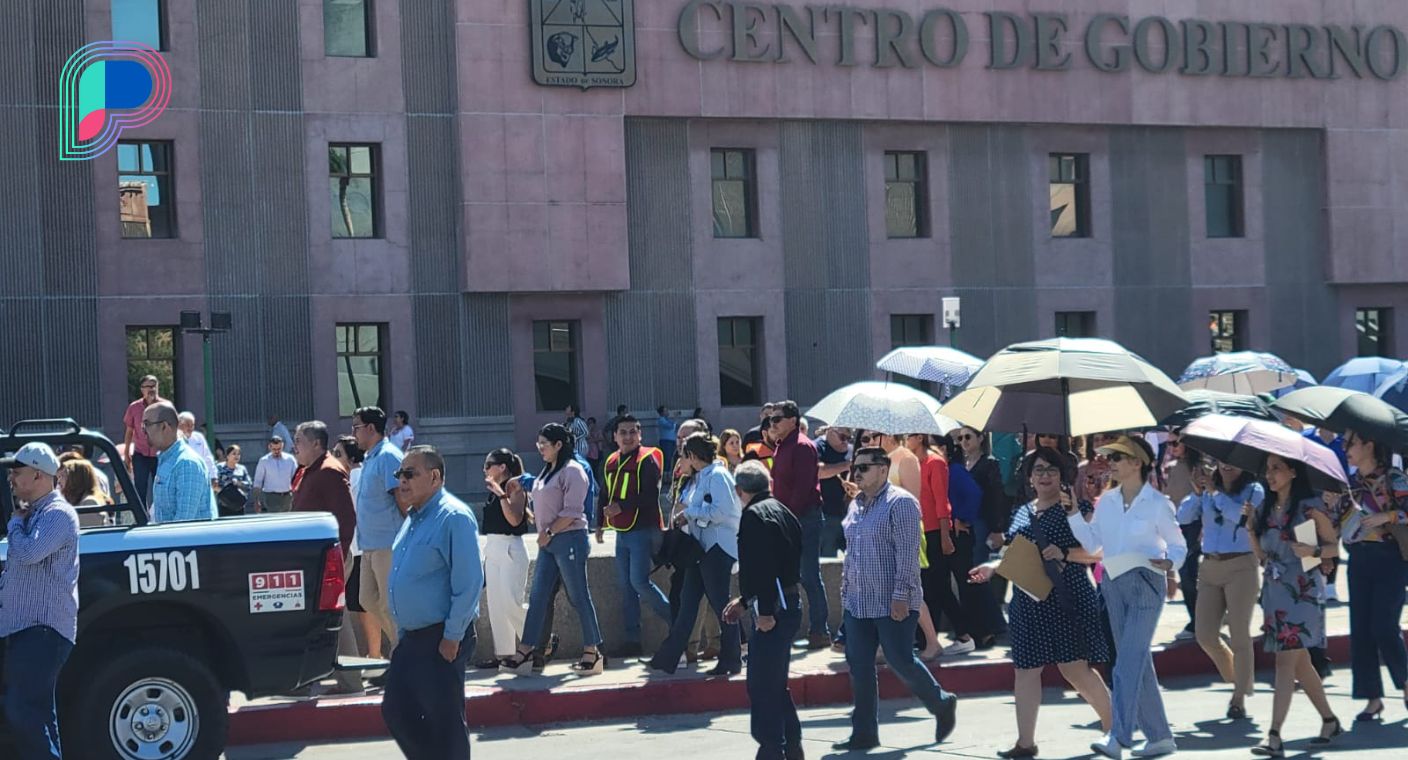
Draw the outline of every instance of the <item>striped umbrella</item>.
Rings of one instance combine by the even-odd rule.
[[[1185,390],[1201,389],[1252,395],[1269,392],[1293,385],[1299,380],[1296,370],[1283,360],[1273,354],[1263,352],[1243,351],[1216,354],[1194,360],[1178,379],[1177,384]]]
[[[959,426],[957,422],[939,414],[940,402],[928,394],[908,386],[896,383],[865,381],[845,386],[825,396],[806,412],[807,417],[819,419],[833,426],[874,431],[890,435],[918,433],[945,435]]]
[[[1381,357],[1358,357],[1345,362],[1324,378],[1323,385],[1344,388],[1373,394],[1389,377],[1408,366],[1403,361]]]
[[[967,383],[972,374],[983,364],[982,360],[963,351],[946,346],[908,346],[894,349],[877,362],[875,366],[883,371],[950,386],[961,386]]]

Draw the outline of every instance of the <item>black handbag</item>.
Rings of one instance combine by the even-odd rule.
[[[221,489],[217,495],[217,506],[220,516],[235,516],[244,514],[248,496],[237,484],[232,482]]]

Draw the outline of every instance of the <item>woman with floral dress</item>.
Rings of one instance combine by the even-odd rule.
[[[1072,500],[1069,484],[1075,473],[1067,457],[1055,448],[1039,447],[1027,458],[1022,471],[1035,498],[1015,511],[1004,539],[1009,544],[1020,534],[1041,548],[1050,572],[1052,562],[1059,570],[1060,585],[1040,602],[1019,589],[1013,593],[1008,612],[1013,661],[1016,668],[1014,690],[1017,706],[1018,737],[1014,747],[998,754],[1003,758],[1036,758],[1035,728],[1041,697],[1041,679],[1044,668],[1052,663],[1096,712],[1106,733],[1112,730],[1113,721],[1110,692],[1100,675],[1089,663],[1109,661],[1109,651],[1101,623],[1100,602],[1087,568],[1097,560],[1078,543],[1068,525],[1066,507]],[[974,583],[989,582],[1000,561],[994,560],[975,567],[968,578]],[[1082,503],[1081,510],[1088,513],[1089,503]]]
[[[1321,556],[1334,547],[1334,531],[1330,518],[1322,511],[1322,503],[1311,491],[1305,466],[1270,454],[1267,459],[1264,476],[1269,490],[1259,509],[1249,503],[1243,508],[1251,530],[1251,547],[1263,570],[1261,604],[1264,614],[1264,651],[1275,653],[1276,666],[1271,729],[1265,742],[1251,750],[1254,755],[1279,758],[1286,756],[1280,734],[1298,683],[1321,716],[1323,723],[1319,736],[1311,744],[1327,744],[1342,731],[1339,721],[1330,708],[1321,679],[1309,655],[1309,648],[1325,644],[1324,577],[1319,564],[1305,570],[1301,559]],[[1314,522],[1318,538],[1316,546],[1295,541],[1294,529],[1308,519]]]

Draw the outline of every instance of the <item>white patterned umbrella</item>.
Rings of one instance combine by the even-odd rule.
[[[877,362],[876,367],[881,370],[921,380],[952,386],[961,386],[967,383],[972,374],[983,364],[983,360],[962,351],[946,346],[906,346],[894,349]]]
[[[1203,389],[1230,393],[1255,395],[1294,385],[1301,380],[1295,369],[1278,356],[1267,352],[1241,351],[1216,354],[1194,360],[1177,380],[1179,387],[1185,390]]]
[[[867,381],[850,384],[830,393],[805,412],[807,417],[819,419],[833,426],[874,431],[890,435],[918,433],[944,435],[960,426],[957,422],[939,414],[940,402],[928,394],[903,384]]]

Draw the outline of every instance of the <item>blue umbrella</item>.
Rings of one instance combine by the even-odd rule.
[[[1372,394],[1389,404],[1401,410],[1408,412],[1408,367],[1404,367],[1386,378]]]
[[[1278,398],[1294,390],[1298,390],[1302,388],[1314,386],[1319,384],[1317,380],[1310,373],[1305,370],[1297,368],[1295,371],[1298,379],[1294,385],[1273,391],[1273,395]]]
[[[1407,366],[1403,361],[1381,357],[1357,357],[1346,362],[1330,373],[1322,383],[1324,385],[1371,393],[1381,386],[1388,377]]]
[[[1184,390],[1202,389],[1241,394],[1259,394],[1294,385],[1299,379],[1294,368],[1276,355],[1264,352],[1242,351],[1216,354],[1194,360],[1176,382]]]

